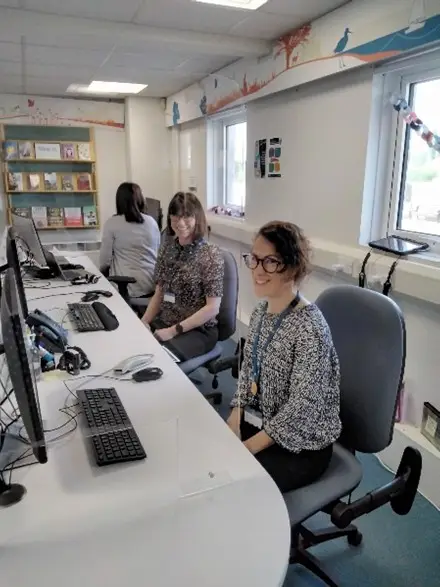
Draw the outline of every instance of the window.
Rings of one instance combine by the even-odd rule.
[[[393,120],[389,126],[383,124],[379,158],[388,150],[388,157],[384,158],[386,167],[384,184],[378,184],[378,188],[385,194],[385,219],[381,232],[414,238],[429,242],[434,252],[440,254],[440,153],[427,144],[425,140],[403,120],[403,116],[395,112],[389,102],[389,93],[397,93],[407,100],[412,110],[433,134],[440,135],[440,73],[438,56],[431,54],[403,61],[399,70],[386,73],[385,77],[383,102]],[[384,149],[384,142],[389,146]]]
[[[244,216],[246,194],[246,171],[247,149],[247,123],[244,109],[213,118],[209,121],[208,132],[208,200],[210,208],[219,206],[225,210],[230,209],[233,216]]]

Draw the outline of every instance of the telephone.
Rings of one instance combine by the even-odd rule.
[[[46,350],[52,353],[63,353],[65,350],[68,343],[67,331],[59,324],[51,318],[39,310],[37,309],[29,314],[26,320],[27,325],[32,328]]]

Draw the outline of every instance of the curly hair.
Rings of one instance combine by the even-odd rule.
[[[290,269],[294,272],[294,280],[299,283],[310,273],[311,267],[311,248],[310,243],[302,230],[296,225],[290,222],[278,221],[271,221],[260,228],[257,234],[257,237],[261,236],[273,245],[284,266],[283,271]]]

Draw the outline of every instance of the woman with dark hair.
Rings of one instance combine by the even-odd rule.
[[[251,271],[256,296],[265,300],[257,305],[252,314],[240,372],[238,387],[231,404],[232,410],[227,423],[275,481],[281,491],[285,492],[308,485],[318,479],[326,471],[332,456],[332,446],[341,433],[340,411],[340,375],[338,359],[329,328],[322,314],[316,305],[305,300],[299,292],[299,288],[310,267],[310,246],[303,233],[296,225],[286,222],[270,222],[260,229],[254,241],[251,253],[245,256],[245,263]]]
[[[169,204],[167,220],[167,237],[160,250],[155,275],[156,290],[142,319],[145,325],[153,329],[157,338],[163,342],[170,341],[170,345],[181,360],[186,360],[204,354],[213,349],[218,340],[217,318],[223,293],[224,260],[220,250],[205,239],[207,228],[206,218],[202,205],[196,196],[191,193],[177,192]]]
[[[145,202],[140,186],[134,183],[124,182],[118,187],[116,195],[116,214],[107,220],[104,226],[100,254],[100,268],[102,273],[118,276],[127,276],[136,279],[135,283],[129,285],[128,289],[130,297],[142,297],[154,291],[154,273],[160,241],[160,233],[156,221],[151,217],[145,214]]]

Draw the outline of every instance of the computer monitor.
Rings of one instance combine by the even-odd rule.
[[[30,218],[12,214],[12,223],[19,238],[24,241],[32,255],[34,261],[41,267],[47,267],[47,262],[46,255],[40,240],[39,236],[32,218]]]
[[[5,273],[2,296],[0,304],[0,318],[3,343],[10,378],[21,417],[35,457],[41,463],[47,462],[47,453],[43,426],[29,345],[25,332],[25,324],[12,268],[8,268]],[[0,484],[0,505],[9,505],[18,501],[23,497],[25,490],[20,484],[8,485],[3,480]]]
[[[17,291],[25,320],[29,314],[25,292],[21,272],[21,267],[19,259],[16,241],[16,233],[14,228],[10,227],[8,230],[6,240],[6,253],[7,265],[13,270]]]

